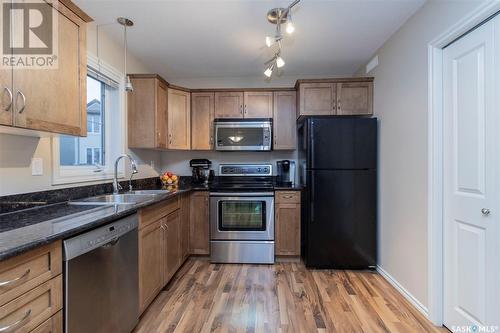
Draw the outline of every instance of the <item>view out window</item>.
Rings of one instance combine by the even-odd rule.
[[[60,166],[71,166],[94,165],[103,166],[105,162],[105,133],[104,129],[105,111],[105,98],[106,84],[88,76],[87,79],[87,137],[79,137],[60,135]]]

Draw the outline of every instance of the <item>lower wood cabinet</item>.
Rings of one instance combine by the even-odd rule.
[[[189,255],[188,249],[189,211],[189,198],[187,193],[142,209],[139,214],[139,307],[141,314],[153,300],[161,290],[170,280]]]
[[[63,313],[64,312],[60,311],[50,318],[34,329],[31,333],[62,333],[63,331]]]
[[[163,218],[156,221],[139,230],[139,305],[140,313],[142,313],[155,297],[162,287],[163,283],[163,269],[162,265],[163,257],[162,249],[163,239],[163,232],[162,228],[163,224]]]
[[[301,209],[300,202],[300,191],[277,191],[275,194],[275,254],[281,256],[300,256],[300,222]]]
[[[198,191],[191,194],[189,228],[190,231],[189,236],[189,246],[191,254],[204,255],[210,255],[209,222],[209,193],[206,191]]]

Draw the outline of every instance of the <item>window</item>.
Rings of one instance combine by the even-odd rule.
[[[87,137],[78,137],[62,135],[60,138],[60,166],[67,166],[92,165],[101,164],[105,159],[104,155],[105,151],[105,146],[104,131],[101,131],[101,126],[104,122],[105,116],[105,95],[106,87],[105,83],[88,76],[87,79]],[[101,156],[94,156],[97,150]],[[91,152],[89,156],[89,149]]]
[[[124,131],[123,88],[116,82],[121,82],[123,75],[112,68],[102,63],[99,65],[89,57],[89,67],[87,79],[87,137],[78,137],[66,135],[61,135],[52,139],[53,161],[53,184],[59,184],[108,179],[112,178],[114,172],[113,167],[114,159],[124,151]],[[123,176],[123,165],[118,173]],[[99,72],[93,68],[100,68]]]

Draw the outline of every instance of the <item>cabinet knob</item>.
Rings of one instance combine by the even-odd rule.
[[[491,213],[490,209],[486,208],[482,208],[481,211],[482,214],[486,216],[487,216]]]

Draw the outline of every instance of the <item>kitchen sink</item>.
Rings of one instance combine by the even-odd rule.
[[[171,191],[167,190],[135,190],[128,193],[135,195],[153,195],[166,194],[171,193]]]
[[[124,194],[113,194],[103,195],[72,201],[69,202],[69,204],[76,205],[132,205],[148,201],[153,199],[155,195],[151,193],[152,194],[132,193],[128,193]]]

